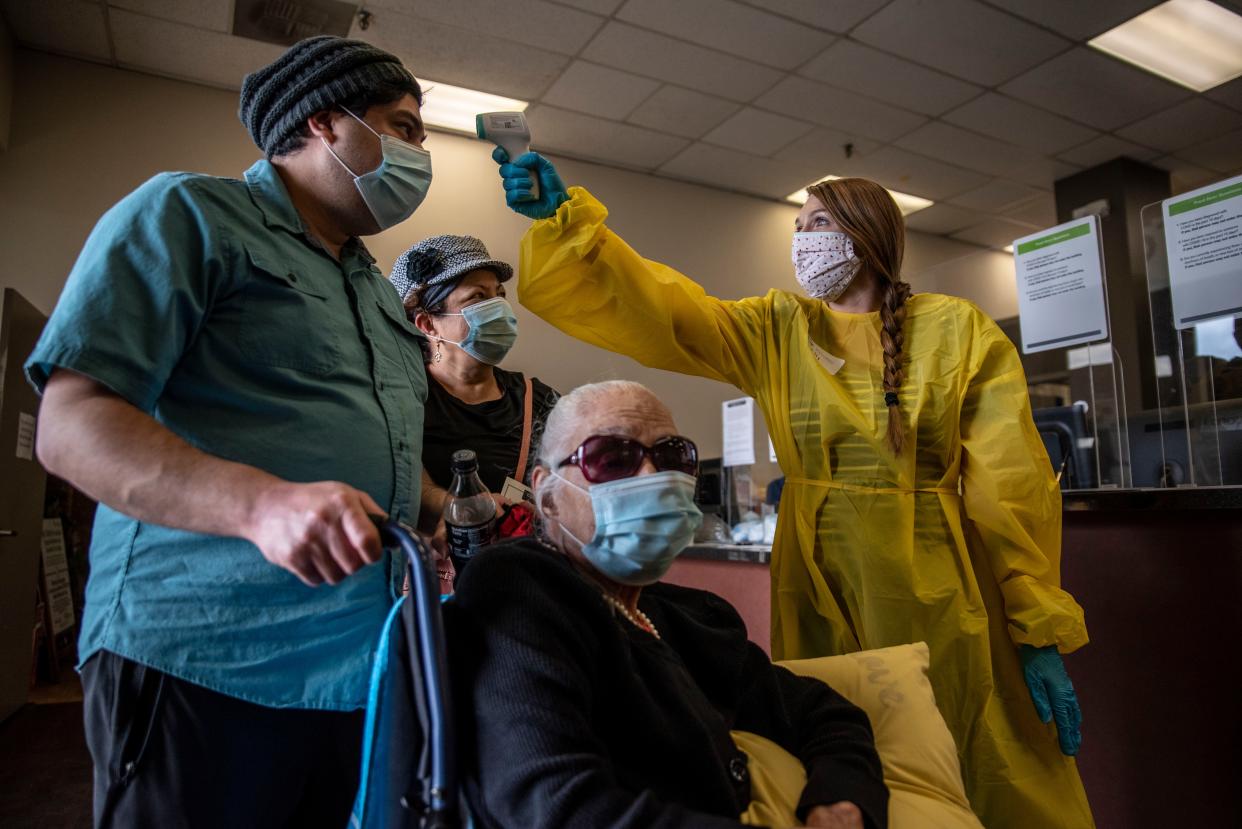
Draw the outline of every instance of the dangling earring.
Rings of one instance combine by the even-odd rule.
[[[433,358],[433,362],[437,363],[441,362],[442,358],[441,346],[438,342],[436,348]]]

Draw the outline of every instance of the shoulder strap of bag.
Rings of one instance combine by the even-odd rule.
[[[515,472],[515,481],[524,482],[531,439],[533,411],[533,385],[530,377],[525,377],[523,427],[520,451]]]

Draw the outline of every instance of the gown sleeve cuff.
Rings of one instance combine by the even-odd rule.
[[[1088,642],[1083,610],[1070,594],[1059,588],[1025,575],[1001,584],[1007,613],[1009,635],[1014,644],[1041,647],[1056,645],[1060,653],[1066,654],[1077,650]]]
[[[541,241],[552,241],[572,229],[585,226],[595,226],[602,227],[608,216],[608,209],[582,186],[570,186],[567,191],[570,199],[561,203],[555,214],[545,219],[533,222],[527,234]]]

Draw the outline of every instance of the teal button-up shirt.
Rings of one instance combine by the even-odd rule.
[[[306,231],[274,166],[259,160],[241,181],[181,173],[157,175],[111,209],[92,231],[26,370],[40,392],[54,368],[72,369],[104,384],[192,445],[212,455],[258,467],[291,482],[340,481],[367,492],[396,519],[416,521],[420,493],[423,414],[427,385],[417,331],[406,318],[400,300],[360,241],[350,240],[336,261]],[[79,650],[82,662],[102,648],[221,693],[269,706],[347,710],[364,707],[372,651],[401,579],[399,562],[386,558],[333,586],[305,587],[294,575],[267,562],[255,546],[239,538],[208,536],[141,522],[102,505],[97,512]]]

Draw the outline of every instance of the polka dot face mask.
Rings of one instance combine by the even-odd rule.
[[[794,232],[792,247],[792,258],[798,283],[809,296],[829,302],[836,300],[843,294],[859,270],[861,263],[855,253],[852,241],[844,232]]]

